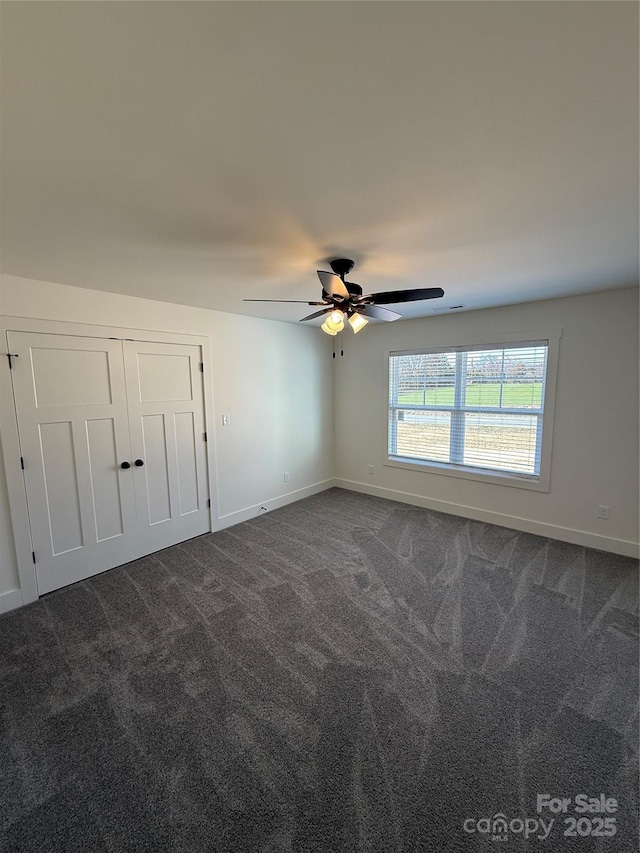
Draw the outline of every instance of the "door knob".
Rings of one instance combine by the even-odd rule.
[[[122,462],[120,466],[123,469],[129,469],[131,466],[129,462],[125,461],[126,462]]]
[[[135,466],[137,467],[141,467],[144,465],[144,461],[141,459],[136,459],[134,463]]]

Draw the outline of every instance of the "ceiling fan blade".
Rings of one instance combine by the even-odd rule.
[[[289,303],[294,303],[310,305],[314,306],[318,305],[324,305],[328,303],[315,301],[295,300],[266,299],[243,299],[243,301],[252,302],[266,302]]]
[[[309,320],[314,319],[323,315],[331,312],[335,310],[334,306],[329,306],[329,307],[317,312],[315,312],[301,319],[299,322],[303,322]],[[381,309],[384,310],[386,309]]]
[[[362,297],[367,300],[371,299],[375,305],[401,303],[436,298],[444,297],[444,292],[442,288],[437,287],[435,288],[426,288],[406,290],[401,290],[375,293]]]
[[[317,272],[323,288],[330,296],[348,300],[350,296],[349,292],[341,279],[337,274],[319,270]]]
[[[370,318],[387,321],[393,321],[401,318],[401,315],[393,311],[373,305],[366,305],[358,308],[356,313],[358,313]]]

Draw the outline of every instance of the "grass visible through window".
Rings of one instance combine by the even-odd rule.
[[[470,384],[466,386],[465,406],[516,408],[533,408],[537,409],[542,407],[542,382],[536,383],[516,383],[504,384],[502,394],[502,405],[500,401],[501,383],[484,383]],[[443,406],[454,406],[454,386],[441,386],[437,387],[406,390],[399,390],[397,404],[401,406],[414,405]]]

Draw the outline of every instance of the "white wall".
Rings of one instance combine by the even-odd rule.
[[[316,328],[263,320],[3,275],[0,279],[0,304],[2,315],[209,336],[212,350],[211,370],[205,372],[212,384],[214,411],[214,440],[218,504],[213,511],[224,526],[253,516],[260,505],[277,506],[331,480],[333,472],[333,401],[331,341]],[[0,450],[0,596],[18,587],[15,556],[8,514],[4,471]],[[222,412],[231,416],[231,426],[220,427]],[[290,482],[284,484],[284,471],[290,472]]]
[[[336,370],[336,484],[393,498],[622,553],[638,553],[638,290],[628,289],[395,323],[370,325],[350,343]],[[463,344],[471,337],[485,336],[490,343],[495,335],[562,328],[560,347],[550,494],[385,466],[388,351],[419,347]],[[612,507],[609,521],[596,518],[599,503]],[[368,475],[368,465],[374,464],[374,476]]]

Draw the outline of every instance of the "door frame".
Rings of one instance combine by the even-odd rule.
[[[0,315],[2,334],[0,377],[0,434],[6,474],[10,516],[16,555],[22,603],[27,604],[39,599],[37,585],[25,484],[20,461],[21,456],[17,414],[14,401],[12,379],[6,354],[8,350],[7,332],[20,332],[97,338],[128,339],[147,342],[200,346],[204,368],[203,386],[205,429],[209,440],[205,449],[210,504],[209,515],[209,530],[213,530],[213,520],[218,504],[216,489],[213,402],[213,384],[205,378],[212,378],[211,342],[208,336],[165,332],[160,330],[151,330],[24,318]]]

